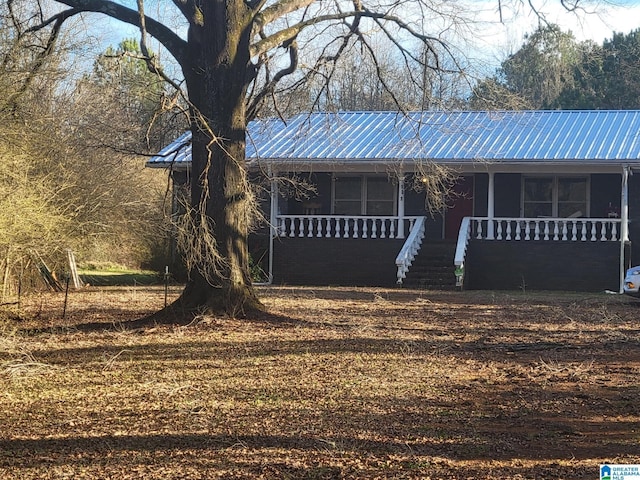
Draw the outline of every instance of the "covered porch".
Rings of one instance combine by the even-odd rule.
[[[424,265],[413,267],[416,259],[447,242],[454,244],[448,263],[448,275],[461,287],[474,289],[493,288],[523,288],[548,289],[619,290],[630,256],[629,211],[629,168],[599,167],[588,173],[583,169],[552,166],[534,169],[475,165],[465,169],[459,168],[459,179],[449,208],[434,216],[425,211],[423,194],[410,189],[412,172],[396,175],[380,175],[375,173],[351,172],[351,177],[360,179],[349,184],[358,186],[356,195],[346,195],[335,187],[346,172],[328,172],[313,174],[320,179],[315,196],[301,200],[281,197],[276,180],[271,183],[271,213],[270,280],[279,283],[312,283],[319,278],[326,283],[391,284],[391,264],[394,270],[393,281],[402,285],[414,269],[425,269]],[[362,190],[365,178],[375,178],[377,183],[384,182],[388,185],[375,191],[387,191],[387,196],[378,198],[379,204],[368,202],[366,192]],[[349,208],[361,211],[365,206],[388,215],[347,214],[340,203],[343,196],[351,197]],[[590,278],[593,282],[562,279],[563,284],[545,281],[547,277],[563,278],[562,269]],[[340,254],[347,253],[350,258],[359,255],[364,259],[357,265],[348,266]],[[345,269],[359,268],[369,272],[360,276],[345,275]],[[334,271],[336,275],[318,274],[320,258],[324,269]],[[286,256],[276,254],[276,271],[274,275],[274,249],[289,252]],[[364,262],[378,264],[385,277],[370,265],[363,269]],[[282,264],[295,260],[296,267],[282,269]],[[293,268],[306,272],[309,276],[292,273]],[[291,255],[296,249],[305,252],[299,257]],[[502,267],[501,258],[511,258]],[[546,268],[546,273],[533,273]],[[322,243],[331,240],[332,246]]]

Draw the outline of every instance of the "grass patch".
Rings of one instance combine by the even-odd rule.
[[[163,275],[157,272],[120,269],[99,270],[95,269],[87,270],[79,270],[79,275],[84,283],[95,286],[132,286],[157,285],[163,282]]]

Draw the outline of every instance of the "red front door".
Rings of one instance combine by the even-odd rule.
[[[445,211],[445,239],[457,239],[461,222],[464,217],[473,215],[473,176],[464,176],[459,178],[457,183],[453,189],[452,198],[453,206]]]

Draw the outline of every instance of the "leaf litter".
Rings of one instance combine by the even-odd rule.
[[[299,479],[437,478],[448,479],[566,479],[595,478],[599,463],[640,463],[640,412],[636,404],[639,396],[640,340],[637,319],[639,305],[632,299],[595,294],[486,292],[441,292],[397,289],[266,287],[259,292],[273,317],[251,320],[202,317],[188,325],[129,330],[126,323],[161,308],[165,293],[159,288],[129,288],[74,291],[65,318],[61,319],[60,295],[44,294],[25,302],[19,321],[6,317],[0,327],[0,479],[216,479]]]

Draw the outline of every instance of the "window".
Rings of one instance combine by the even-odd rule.
[[[558,178],[558,208],[557,217],[568,217],[579,212],[582,214],[579,216],[587,216],[587,183],[586,179],[572,178]]]
[[[391,216],[395,214],[396,193],[397,187],[386,177],[373,177],[345,176],[343,177],[334,177],[333,200],[333,213],[337,215],[360,215],[383,216]]]
[[[553,178],[525,178],[524,183],[524,191],[523,196],[524,200],[523,217],[528,218],[545,216],[549,217],[553,216]]]
[[[379,216],[389,216],[394,215],[394,195],[396,190],[393,184],[386,177],[370,177],[365,179],[366,193],[366,209],[365,214]]]
[[[568,217],[573,215],[588,216],[588,181],[585,177],[523,177],[523,193],[522,216],[527,218],[546,217]]]
[[[334,180],[334,214],[339,215],[360,215],[362,208],[361,181],[361,177],[341,177]]]

